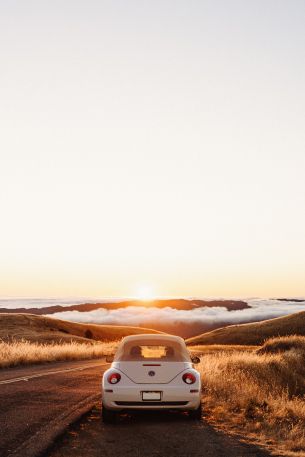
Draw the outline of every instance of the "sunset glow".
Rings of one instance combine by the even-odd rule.
[[[222,1],[192,2],[100,2],[93,0],[87,4],[68,2],[64,9],[59,2],[37,2],[26,13],[22,1],[6,2],[0,21],[0,42],[6,47],[2,54],[0,124],[0,203],[1,207],[0,248],[0,291],[2,296],[92,296],[153,298],[154,290],[137,284],[147,281],[155,286],[158,296],[247,297],[288,295],[304,296],[305,260],[305,174],[304,97],[305,60],[301,58],[305,39],[304,14],[287,2],[227,2]]]
[[[135,298],[142,301],[150,301],[156,298],[152,287],[149,285],[140,285],[137,290],[136,293]]]

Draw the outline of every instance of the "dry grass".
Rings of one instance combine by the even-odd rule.
[[[79,343],[74,341],[61,343],[37,343],[26,341],[14,341],[8,342],[0,341],[0,368],[10,367],[20,365],[26,365],[46,362],[63,361],[78,360],[98,358],[111,354],[115,351],[118,342],[110,342],[104,343],[94,342],[87,344]]]
[[[190,338],[186,341],[188,345],[213,345],[217,344],[224,345],[262,345],[266,340],[275,336],[285,336],[293,334],[305,336],[305,311],[295,313],[287,316],[276,318],[260,322],[245,324],[232,325],[215,330]]]
[[[209,345],[200,345],[188,346],[188,350],[195,354],[199,356],[203,355],[212,354],[220,352],[234,352],[238,351],[247,352],[251,352],[259,349],[260,347],[261,346],[256,346],[230,345],[213,344]]]
[[[0,339],[5,341],[18,340],[25,340],[34,342],[49,343],[57,342],[60,343],[73,341],[86,343],[92,340],[103,341],[115,341],[125,336],[134,334],[145,333],[161,333],[157,331],[145,328],[126,326],[89,324],[76,323],[53,318],[28,314],[6,314],[0,314]]]
[[[269,444],[272,448],[283,453],[287,456],[305,456],[305,337],[294,336],[282,338],[274,338],[266,342],[262,348],[255,352],[221,352],[203,356],[199,369],[202,373],[205,392],[204,398],[207,412],[210,419],[215,423],[222,424],[225,428],[230,427],[245,435],[259,438],[261,442]]]

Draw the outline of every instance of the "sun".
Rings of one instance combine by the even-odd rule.
[[[146,284],[145,286],[144,284],[139,286],[138,285],[135,296],[137,300],[146,301],[150,301],[154,299],[155,297],[155,295],[152,287],[151,286]]]

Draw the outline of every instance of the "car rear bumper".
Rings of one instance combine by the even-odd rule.
[[[193,410],[197,409],[200,404],[201,398],[201,394],[198,387],[186,386],[166,386],[163,384],[155,384],[151,385],[143,384],[125,387],[114,386],[110,389],[102,389],[102,402],[105,407],[112,410],[137,409],[159,410],[168,409]],[[156,401],[143,401],[142,396],[142,391],[156,391],[161,392],[161,399]]]

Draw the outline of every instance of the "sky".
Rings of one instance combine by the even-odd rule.
[[[305,3],[300,0],[256,0],[245,2],[241,0],[145,0],[29,1],[0,0],[0,296],[154,296],[243,297],[305,296],[305,91]]]

